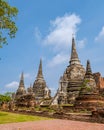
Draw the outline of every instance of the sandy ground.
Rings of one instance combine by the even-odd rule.
[[[5,124],[1,124],[0,126],[0,130],[104,130],[104,124],[92,123],[82,122],[78,121],[64,120],[58,119],[54,119],[52,120],[37,121],[29,122],[15,123]]]

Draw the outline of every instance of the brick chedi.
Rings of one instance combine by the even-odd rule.
[[[60,79],[59,86],[58,90],[51,104],[51,105],[64,104],[74,104],[77,97],[78,97],[80,88],[84,78],[85,72],[85,70],[81,64],[79,59],[78,56],[76,49],[75,42],[74,38],[72,38],[72,42],[71,57],[69,63],[69,67],[68,65],[63,75]]]
[[[94,102],[98,101],[96,100],[99,96],[98,92],[99,94],[97,87],[96,88],[96,83],[93,75],[92,72],[90,64],[90,62],[88,59],[86,67],[86,71],[85,76],[83,82],[81,86],[81,89],[78,97],[76,101],[76,107],[82,109],[93,109],[94,107],[95,102],[94,104]]]
[[[28,94],[35,94],[33,92],[33,88],[31,84],[30,85],[29,89],[28,87],[27,90]]]
[[[81,89],[81,90],[85,90],[85,94],[87,92],[91,94],[94,93],[98,92],[97,91],[96,83],[93,75],[92,72],[90,64],[90,62],[91,61],[87,60],[86,71],[85,75]],[[84,87],[83,85],[84,83]]]
[[[38,71],[36,79],[33,84],[33,86],[29,85],[31,86],[27,89],[27,94],[26,92],[24,84],[24,79],[23,74],[22,72],[21,77],[18,89],[17,89],[15,97],[17,106],[33,106],[38,104],[38,105],[42,106],[57,105],[61,106],[60,105],[69,110],[77,111],[78,110],[89,110],[91,111],[104,110],[104,79],[99,72],[97,73],[92,73],[90,62],[89,59],[87,62],[86,69],[82,66],[80,61],[78,55],[76,48],[75,40],[76,39],[72,38],[71,56],[70,57],[69,64],[66,68],[62,76],[60,77],[58,90],[53,98],[51,98],[51,92],[49,88],[48,88],[45,80],[44,79],[42,69],[42,60],[40,60],[39,68]]]
[[[100,73],[94,73],[93,75],[91,68],[89,59],[87,62],[86,69],[86,71],[81,64],[79,59],[78,56],[76,49],[75,42],[74,38],[72,38],[72,44],[71,55],[69,63],[69,67],[68,65],[67,67],[63,75],[64,76],[61,76],[59,83],[59,87],[56,94],[53,99],[51,103],[51,105],[56,105],[60,104],[64,106],[65,104],[69,106],[73,106],[77,111],[78,109],[85,110],[95,110],[104,108],[104,89],[103,84],[104,78],[100,77],[102,76],[98,74]]]
[[[28,91],[28,93],[26,92],[24,82],[24,77],[22,72],[21,77],[18,89],[17,90],[15,96],[15,106],[20,107],[32,107],[33,106],[34,108],[35,102],[35,96],[33,92],[33,88],[30,86],[27,91]]]
[[[43,76],[42,69],[42,60],[40,60],[40,62],[37,76],[35,81],[33,85],[33,91],[35,95],[35,99],[38,100],[45,99],[46,98],[50,98],[51,95],[49,94],[51,93],[48,87],[47,86]]]
[[[103,97],[100,96],[98,87],[97,86],[93,75],[91,69],[90,63],[91,62],[87,61],[86,71],[82,86],[81,85],[81,89],[78,97],[76,101],[76,108],[90,110],[95,110],[101,107],[103,106],[101,105],[104,105]]]
[[[93,73],[94,79],[95,77],[96,84],[99,90],[100,94],[104,95],[104,76],[103,78],[99,72],[95,73]]]
[[[24,77],[23,72],[22,72],[20,80],[19,86],[16,92],[15,98],[18,98],[24,94],[26,94],[26,92],[24,84]]]

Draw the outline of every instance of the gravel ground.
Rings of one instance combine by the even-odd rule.
[[[15,123],[5,124],[1,124],[0,126],[0,130],[104,130],[104,124],[92,123],[82,122],[78,121],[64,120],[58,119],[54,119],[52,120],[37,121],[29,122]]]

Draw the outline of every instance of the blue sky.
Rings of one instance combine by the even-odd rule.
[[[18,0],[8,0],[11,5],[17,7],[19,11],[18,18],[17,16],[16,22],[18,27],[18,31],[15,39],[8,39],[8,45],[3,47],[0,51],[0,58],[1,56],[0,65],[0,93],[4,93],[7,91],[16,91],[20,77],[21,72],[23,71],[25,76],[25,83],[26,89],[30,84],[34,82],[37,74],[40,57],[43,61],[43,74],[49,88],[51,88],[53,95],[58,87],[59,78],[62,74],[69,63],[70,55],[71,44],[72,34],[76,35],[75,36],[77,49],[81,63],[85,68],[86,64],[86,60],[89,59],[91,63],[93,73],[94,72],[100,72],[104,77],[104,56],[103,58],[104,52],[104,14],[103,16],[104,8],[104,1],[102,0],[43,0],[33,0],[29,1],[23,0],[22,1]]]

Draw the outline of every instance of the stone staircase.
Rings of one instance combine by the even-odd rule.
[[[82,81],[80,80],[71,80],[71,82],[70,80],[67,88],[68,98],[68,102],[72,104],[74,104],[76,99],[79,95],[80,89],[81,89]]]

